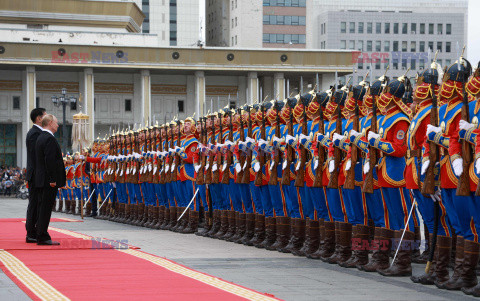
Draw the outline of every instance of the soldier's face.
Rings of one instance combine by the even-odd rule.
[[[187,134],[191,133],[191,130],[192,126],[191,122],[185,122],[184,127],[184,133]]]

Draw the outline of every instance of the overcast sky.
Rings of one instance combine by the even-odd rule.
[[[480,60],[480,0],[469,0],[468,19],[468,41],[467,58],[473,66],[477,66],[477,65]]]

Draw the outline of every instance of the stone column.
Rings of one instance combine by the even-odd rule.
[[[248,84],[247,82],[248,88],[247,103],[252,104],[256,101],[261,102],[261,100],[259,100],[259,82],[257,74],[257,72],[248,72]]]
[[[142,119],[145,120],[145,124],[147,121],[151,123],[152,122],[151,115],[151,78],[149,70],[142,70],[141,73],[141,113]]]
[[[33,123],[30,119],[30,111],[36,107],[36,72],[34,66],[28,66],[22,75],[22,98],[25,99],[25,104],[24,108],[21,133],[21,138],[22,144],[21,152],[17,152],[22,155],[17,157],[17,165],[26,167],[27,159],[26,148],[25,143],[27,134],[29,130],[33,125]],[[21,132],[17,130],[17,134]]]
[[[272,96],[272,99],[281,100],[285,99],[285,81],[284,74],[282,73],[275,73],[274,75],[275,95]]]
[[[205,76],[204,71],[196,71],[195,74],[195,119],[197,119],[207,113],[204,109],[205,95]]]
[[[94,76],[92,68],[85,68],[83,74],[83,78],[80,82],[80,90],[82,101],[79,105],[83,106],[82,111],[89,116],[89,126],[88,130],[90,142],[91,141],[95,140],[95,122],[94,99]]]

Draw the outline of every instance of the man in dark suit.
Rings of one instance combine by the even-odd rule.
[[[65,166],[64,166],[61,149],[54,135],[58,128],[58,122],[56,117],[50,114],[46,114],[42,120],[42,127],[44,131],[40,134],[37,140],[35,152],[36,157],[35,180],[35,184],[41,191],[41,197],[38,209],[37,232],[37,245],[58,245],[59,243],[51,240],[48,230],[53,205],[57,194],[58,188],[65,186],[66,180]]]
[[[40,196],[35,186],[35,146],[38,137],[43,130],[41,126],[42,119],[46,112],[44,108],[34,108],[30,114],[30,118],[34,124],[28,132],[26,137],[27,157],[27,164],[26,181],[28,182],[29,198],[29,203],[27,208],[26,225],[27,234],[26,239],[26,243],[36,243],[36,225],[38,212],[37,210]]]

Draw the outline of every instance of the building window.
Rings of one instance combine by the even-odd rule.
[[[349,33],[355,33],[355,22],[350,22],[349,25]]]
[[[428,48],[431,49],[429,50],[433,52],[434,48],[434,42],[428,42]]]
[[[263,24],[265,25],[269,25],[270,23],[270,16],[266,15],[263,15]]]
[[[440,35],[444,34],[443,33],[443,24],[437,24],[437,33]]]
[[[398,45],[399,42],[398,41],[394,41],[393,44],[393,51],[396,52],[398,51],[398,47],[399,43]]]
[[[385,59],[384,62],[384,69],[386,69],[389,65],[389,59]]]
[[[406,70],[407,68],[407,60],[402,60],[402,70]]]
[[[237,45],[237,35],[235,35],[235,45]]]
[[[74,111],[78,110],[77,109],[77,102],[73,102],[75,103],[70,103],[70,109]]]
[[[438,63],[439,65],[443,65],[443,61],[440,59],[439,58]]]
[[[364,32],[364,22],[359,22],[358,25],[358,33],[363,34]]]
[[[434,34],[434,24],[430,23],[429,26],[429,34]]]
[[[177,110],[178,108],[177,112],[180,113],[184,113],[184,100],[178,100],[177,103]]]
[[[392,33],[397,34],[399,33],[399,23],[394,23],[394,29],[393,27],[394,32]]]
[[[341,22],[341,33],[346,33],[346,22]]]
[[[451,42],[446,42],[446,47],[445,52],[450,53],[451,51]]]
[[[385,23],[384,27],[385,25],[384,30],[385,34],[390,34],[390,23]]]
[[[363,47],[363,40],[359,40],[357,46],[358,44],[358,49],[359,51],[363,51],[364,50]]]
[[[416,52],[416,41],[412,41],[411,43],[410,41],[411,48],[410,46],[410,51],[412,52]]]
[[[420,59],[419,62],[419,67],[420,71],[422,68],[423,70],[425,66],[425,62],[424,59]]]
[[[19,110],[20,108],[20,96],[13,96],[13,109],[15,110]]]
[[[416,27],[417,24],[415,23],[411,23],[411,32],[412,34],[416,34],[416,33],[417,27],[416,29],[417,25]]]
[[[362,68],[363,70],[363,60],[360,60],[357,65],[357,68],[361,70]]]
[[[390,52],[390,41],[384,41],[384,51],[386,52]]]
[[[377,70],[379,70],[381,67],[381,61],[380,63],[381,60],[380,59],[376,59],[375,68]]]
[[[277,25],[283,25],[285,24],[284,19],[285,19],[284,16],[276,16],[277,18]]]
[[[402,26],[402,34],[407,34],[408,32],[408,23],[403,23]]]
[[[440,52],[442,52],[443,48],[443,43],[441,42],[437,42],[437,50]]]
[[[420,26],[420,34],[425,34],[425,23],[421,23]]]
[[[131,100],[132,99],[125,99],[124,103],[125,105],[125,112],[130,112],[132,111]]]
[[[269,43],[269,34],[263,34],[263,43]]]
[[[368,22],[367,25],[367,33],[369,34],[373,33],[372,32],[373,23],[372,22]]]
[[[448,66],[451,64],[451,60],[450,59],[446,59],[445,63],[447,67]]]
[[[392,69],[394,70],[398,70],[398,61],[394,61],[392,64]]]
[[[380,52],[381,50],[381,41],[376,41],[375,47],[375,51]]]
[[[340,49],[346,49],[346,40],[341,40],[340,43]]]
[[[451,35],[452,29],[452,25],[450,24],[446,24],[446,33],[447,35]]]
[[[17,166],[16,157],[17,149],[16,148],[17,143],[16,139],[17,127],[15,124],[0,124],[0,165],[7,166]]]
[[[372,50],[372,41],[367,41],[367,52],[371,52]]]
[[[424,41],[420,41],[419,48],[419,52],[425,52],[425,43]]]
[[[350,40],[349,43],[349,49],[354,50],[355,48],[355,41],[354,40]]]
[[[35,107],[37,108],[40,107],[40,98],[38,97],[36,97]]]
[[[411,70],[415,70],[416,68],[416,60],[415,59],[411,59]]]
[[[402,52],[407,52],[407,41],[402,41]]]
[[[381,23],[377,22],[376,25],[376,34],[381,34]]]

